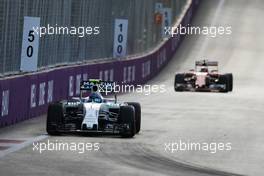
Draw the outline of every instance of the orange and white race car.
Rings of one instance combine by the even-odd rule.
[[[220,74],[218,71],[218,62],[216,61],[200,60],[202,61],[196,61],[195,64],[195,69],[190,70],[189,72],[183,73],[178,73],[175,75],[175,79],[174,84],[175,91],[201,91],[222,92],[228,92],[233,90],[233,77],[232,73]]]

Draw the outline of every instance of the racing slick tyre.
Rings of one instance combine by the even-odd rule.
[[[50,104],[48,108],[47,121],[46,126],[46,130],[49,135],[58,135],[60,134],[58,130],[58,125],[62,122],[63,118],[63,107],[61,103],[53,103],[55,104]]]
[[[136,129],[136,133],[140,133],[139,132],[141,128],[141,107],[139,103],[135,102],[127,102],[127,104],[133,106],[135,110],[135,121]]]
[[[121,123],[124,124],[128,124],[129,128],[127,129],[123,129],[125,130],[121,132],[121,137],[127,138],[131,138],[136,134],[135,117],[135,110],[133,106],[127,105],[129,106],[122,106],[120,107],[120,111]]]
[[[233,77],[232,73],[229,73],[225,75],[228,77],[229,87],[228,91],[232,91],[233,89]]]
[[[224,93],[228,92],[230,88],[229,87],[229,80],[227,75],[220,75],[219,79],[219,83],[226,86],[225,87],[225,88],[220,90],[220,92],[224,92]]]
[[[174,85],[175,91],[184,91],[184,87],[182,86],[177,86],[177,84],[185,84],[184,75],[185,74],[176,74],[175,77]]]
[[[210,87],[211,81],[209,76],[206,76],[205,81],[205,85],[208,87]]]

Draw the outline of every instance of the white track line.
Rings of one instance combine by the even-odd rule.
[[[18,144],[14,144],[16,145],[12,144],[12,146],[10,148],[2,151],[0,151],[0,159],[7,155],[8,154],[15,152],[19,150],[21,150],[21,149],[33,144],[35,142],[40,141],[47,138],[49,136],[45,135],[42,135],[32,138],[27,139],[25,142]]]

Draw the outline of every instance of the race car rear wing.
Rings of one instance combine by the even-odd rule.
[[[218,66],[218,62],[216,61],[200,60],[202,61],[197,61],[195,62],[195,66]]]
[[[114,82],[103,81],[99,79],[90,79],[87,81],[82,81],[80,86],[81,94],[80,93],[81,98],[83,97],[83,93],[86,91],[91,92],[95,92],[102,93],[106,95],[113,93],[114,93],[114,100],[116,104],[117,100],[117,96],[114,88],[115,84]]]
[[[90,79],[87,81],[82,81],[80,86],[80,90],[83,91],[95,92],[106,93],[110,93],[114,91],[114,82],[103,81],[99,79]]]

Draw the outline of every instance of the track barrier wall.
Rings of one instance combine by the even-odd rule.
[[[162,68],[164,68],[169,61],[173,57],[184,37],[183,35],[178,35],[165,41],[158,49],[147,55],[125,60],[118,60],[110,62],[93,64],[71,66],[69,67],[56,68],[37,73],[0,79],[0,127],[7,126],[28,119],[42,115],[47,111],[48,104],[52,102],[64,99],[68,99],[79,94],[79,82],[88,78],[100,78],[104,80],[113,80],[119,83],[124,82],[128,84],[143,84],[158,74]],[[182,24],[184,26],[190,23],[194,13],[199,4],[199,0],[193,0],[178,24]]]

